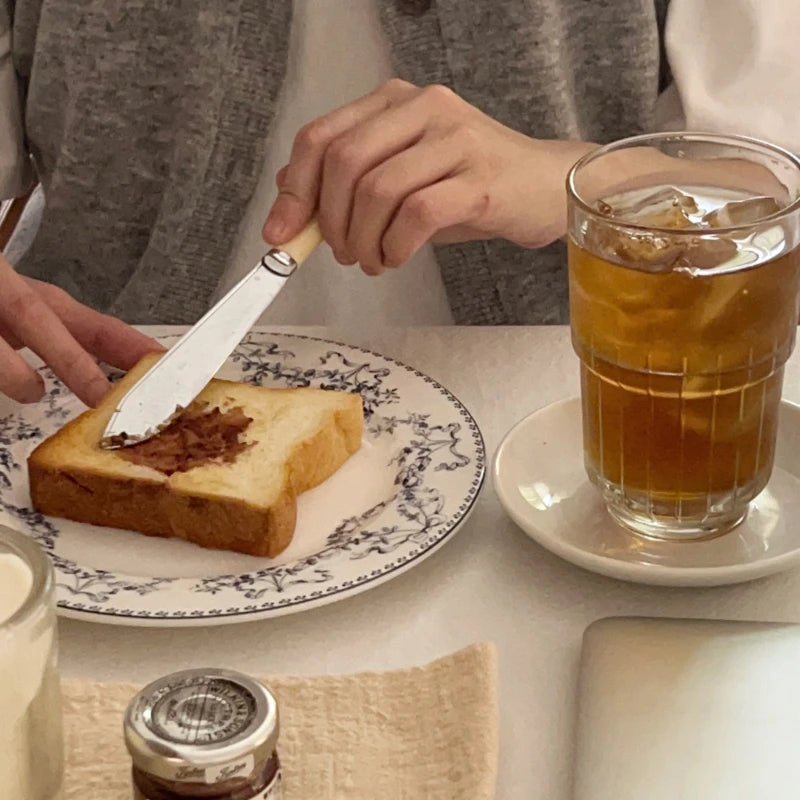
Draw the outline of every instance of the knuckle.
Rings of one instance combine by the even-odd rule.
[[[299,129],[295,139],[295,145],[301,154],[315,152],[324,149],[327,143],[329,136],[326,121],[319,119],[306,124]]]
[[[5,292],[0,304],[4,316],[10,324],[20,320],[28,320],[35,311],[37,297],[33,291],[27,287],[17,290],[13,290],[9,292]]]
[[[386,178],[380,171],[373,171],[362,178],[359,182],[356,189],[356,194],[365,202],[369,204],[380,203],[382,204],[393,200],[395,195],[395,189],[391,181]]]
[[[71,297],[63,288],[50,284],[47,289],[46,299],[50,302],[56,303],[63,305],[71,300]]]
[[[331,218],[325,205],[321,203],[317,215],[318,224],[322,237],[325,242],[330,243],[332,237],[336,231],[336,226]]]
[[[320,230],[324,241],[328,243],[334,251],[341,250],[342,235],[340,225],[336,223],[325,214],[320,213],[318,219]]]
[[[72,299],[68,292],[53,284],[38,282],[34,287],[35,293],[48,305],[54,309],[62,309],[70,303]]]
[[[393,269],[400,267],[406,259],[398,246],[388,235],[382,242],[383,264],[386,268]]]
[[[91,353],[96,353],[101,351],[103,347],[108,341],[113,339],[116,332],[116,320],[109,316],[103,315],[97,319],[96,323],[92,328],[87,337],[85,344],[86,349]]]
[[[422,192],[411,194],[404,203],[406,213],[413,221],[426,227],[434,226],[438,215],[438,209],[436,203],[426,194]]]
[[[463,148],[469,152],[481,152],[485,147],[485,141],[481,131],[476,128],[474,124],[466,123],[459,126],[457,136]]]
[[[286,165],[279,170],[276,175],[276,185],[279,190],[285,189],[287,185],[287,178],[289,171],[289,165]]]
[[[456,93],[448,87],[442,84],[432,84],[422,89],[422,96],[435,107],[439,107],[443,105],[448,107],[460,103],[460,99]]]
[[[90,365],[87,354],[80,347],[76,346],[73,348],[65,348],[61,354],[59,360],[59,367],[61,371],[67,374],[76,374],[78,384],[89,384],[93,378]]]
[[[381,86],[378,91],[390,94],[392,96],[405,93],[416,88],[412,83],[397,77],[392,77]]]
[[[360,156],[359,149],[352,144],[346,137],[340,137],[332,142],[328,148],[326,155],[326,161],[328,161],[338,170],[345,172],[349,172],[355,169],[358,165]]]

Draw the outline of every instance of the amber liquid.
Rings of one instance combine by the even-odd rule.
[[[581,360],[584,453],[588,475],[609,496],[645,517],[701,520],[742,508],[765,487],[772,471],[784,364],[793,347],[798,316],[797,300],[800,248],[739,271],[706,274],[681,271],[644,271],[614,264],[569,241],[571,323],[574,347]]]

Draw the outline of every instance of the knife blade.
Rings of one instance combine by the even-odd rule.
[[[246,334],[278,294],[292,274],[322,240],[316,220],[312,220],[296,237],[278,248],[271,249],[258,264],[191,328],[119,401],[108,423],[100,444],[104,449],[116,449],[146,440],[160,431],[191,403],[214,376]]]

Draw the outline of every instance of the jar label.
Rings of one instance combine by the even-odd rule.
[[[253,796],[252,800],[281,800],[282,794],[282,777],[281,770],[278,769],[270,784],[258,794]],[[145,795],[134,785],[133,794],[133,800],[152,800]]]
[[[221,766],[209,767],[204,769],[204,782],[207,784],[214,784],[224,782],[240,776],[246,776],[253,772],[255,765],[254,755],[250,754],[237,760]]]

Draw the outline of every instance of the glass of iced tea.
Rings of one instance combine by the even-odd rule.
[[[638,534],[663,539],[692,539],[726,533],[745,518],[750,503],[765,487],[772,472],[784,367],[795,343],[800,276],[800,159],[776,146],[742,137],[675,133],[634,137],[599,148],[576,163],[568,178],[570,312],[573,346],[580,359],[584,456],[588,477],[600,490],[612,516]]]

